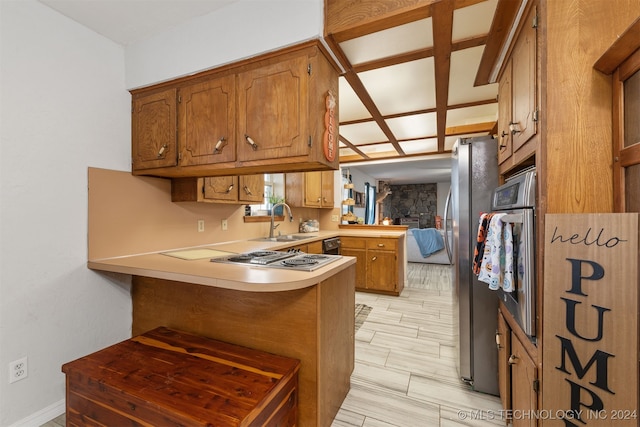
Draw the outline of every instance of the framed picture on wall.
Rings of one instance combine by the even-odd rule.
[[[361,192],[357,192],[356,190],[354,197],[355,201],[355,206],[358,207],[365,207],[365,194]]]

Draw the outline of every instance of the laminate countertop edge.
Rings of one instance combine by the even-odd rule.
[[[120,256],[107,258],[88,260],[87,267],[92,270],[147,277],[228,289],[253,292],[280,292],[301,289],[313,286],[356,263],[356,258],[346,256],[312,272],[288,270],[254,266],[213,263],[208,259],[185,260],[161,254],[169,249],[157,252]],[[199,249],[207,248],[238,253],[264,249],[279,250],[291,245],[291,242],[269,242],[249,240],[230,241],[194,247]],[[294,243],[306,243],[331,237],[342,236],[361,237],[401,237],[405,235],[405,231],[355,230],[341,230],[337,232],[320,232]],[[178,248],[184,250],[193,248]]]
[[[169,257],[158,253],[93,261],[87,263],[88,268],[94,270],[160,279],[220,288],[253,292],[279,292],[302,289],[316,285],[350,266],[355,264],[356,260],[352,257],[345,257],[332,263],[311,272],[286,270],[266,267],[212,263],[208,259],[194,260],[185,260]]]

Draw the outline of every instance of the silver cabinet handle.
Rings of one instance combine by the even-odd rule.
[[[248,143],[249,143],[254,151],[256,151],[258,148],[258,146],[256,142],[249,136],[245,134],[245,138],[247,142]]]
[[[225,137],[221,137],[216,144],[213,151],[213,154],[220,154],[222,150],[227,144],[227,140]]]
[[[508,360],[508,363],[511,365],[513,365],[517,363],[518,357],[515,355],[511,355]]]
[[[244,190],[247,195],[253,195],[253,194],[248,186],[244,186]]]
[[[163,157],[165,152],[168,147],[167,144],[164,144],[160,149],[157,154],[157,158],[161,158]]]
[[[371,261],[373,261],[377,260],[377,256],[373,256],[371,259]]]
[[[226,191],[227,194],[231,192],[234,186],[235,185],[231,184]]]

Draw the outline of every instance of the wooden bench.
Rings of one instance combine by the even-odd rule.
[[[66,375],[66,419],[69,426],[97,425],[118,426],[130,425],[153,426],[295,426],[297,422],[297,396],[299,361],[219,341],[188,334],[162,327],[153,330],[63,365],[62,370]]]

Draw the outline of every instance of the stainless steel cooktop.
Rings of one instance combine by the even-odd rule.
[[[297,251],[279,251],[260,250],[256,251],[212,258],[211,262],[242,265],[287,269],[302,271],[312,271],[324,266],[341,258],[339,255],[319,254],[309,254]]]

